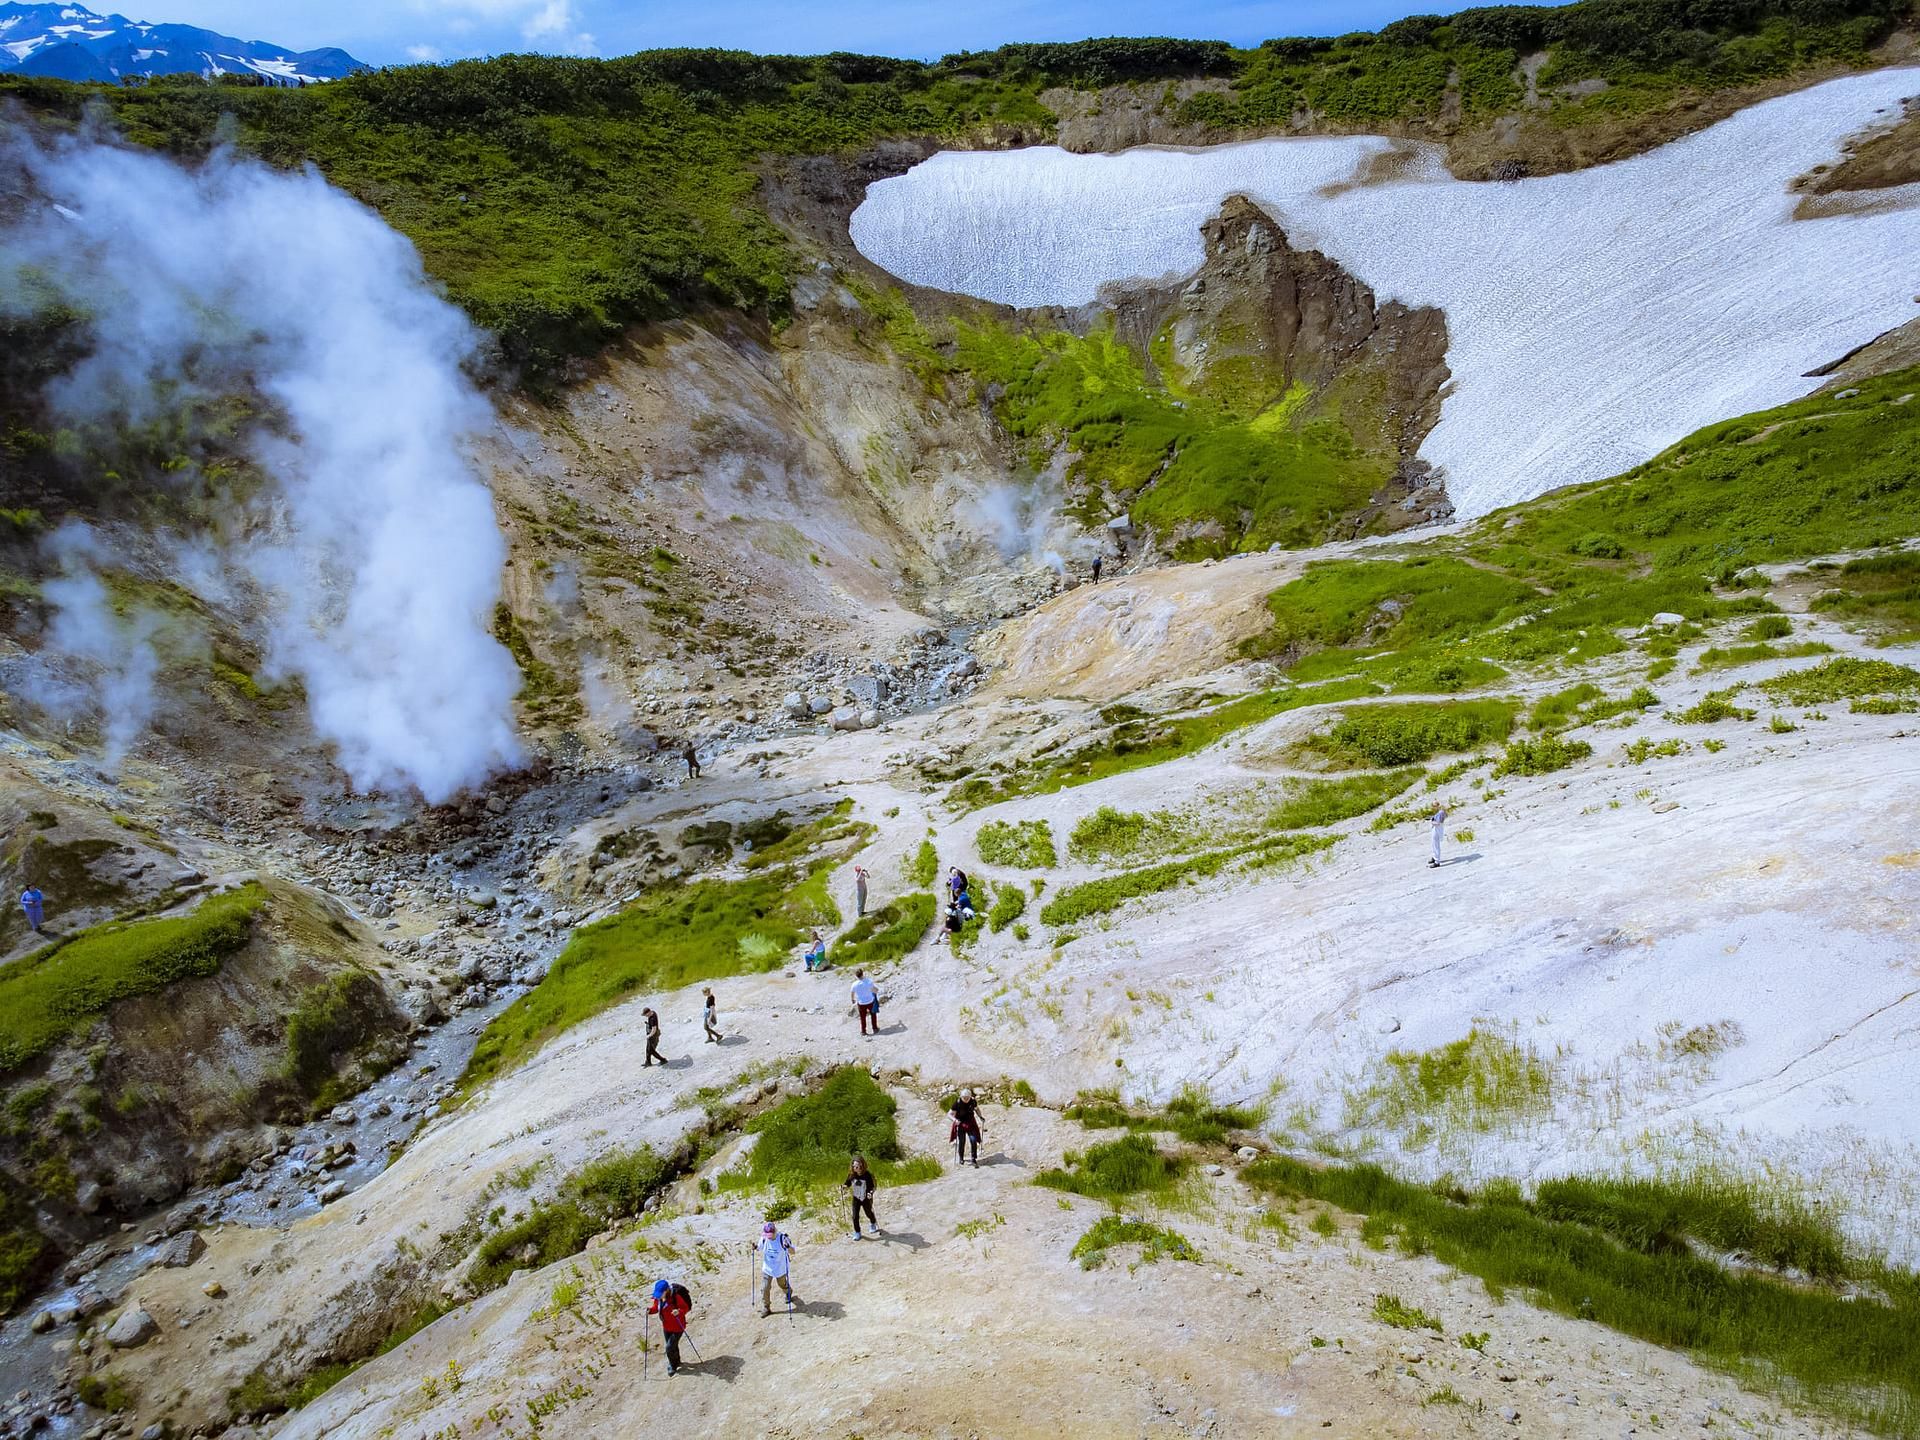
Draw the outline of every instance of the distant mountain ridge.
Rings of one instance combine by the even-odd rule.
[[[368,66],[335,46],[298,53],[266,42],[243,40],[188,25],[136,22],[119,15],[102,15],[71,4],[0,3],[0,70],[71,80],[114,82],[126,77],[194,73],[210,76],[252,74],[274,84],[293,85],[336,79]]]

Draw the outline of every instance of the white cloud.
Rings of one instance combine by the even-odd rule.
[[[409,59],[421,63],[437,63],[444,58],[443,52],[435,46],[422,44],[407,46],[406,54]]]
[[[515,25],[522,40],[531,48],[558,53],[589,55],[597,53],[595,36],[581,28],[581,21],[574,0],[412,0],[411,7],[417,12],[438,16],[456,33],[468,28],[477,21],[487,25]]]

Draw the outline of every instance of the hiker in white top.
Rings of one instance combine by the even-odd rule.
[[[877,989],[864,975],[864,969],[858,969],[851,990],[851,999],[858,1013],[862,1035],[879,1033],[877,1013],[879,1000]],[[869,1032],[869,1021],[872,1027]]]
[[[1441,847],[1447,812],[1443,804],[1436,804],[1432,817],[1432,853],[1429,862],[1430,869],[1441,865]]]
[[[777,1280],[785,1295],[787,1306],[790,1312],[797,1303],[788,1278],[791,1264],[792,1245],[789,1236],[778,1232],[774,1223],[766,1222],[762,1228],[762,1236],[758,1246],[761,1280],[760,1292],[763,1318],[771,1313],[770,1304],[772,1284]]]

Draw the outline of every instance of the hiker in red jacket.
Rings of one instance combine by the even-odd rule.
[[[655,1282],[647,1314],[660,1316],[663,1333],[668,1375],[673,1376],[681,1366],[679,1345],[686,1328],[686,1319],[692,1308],[691,1296],[685,1287],[662,1279]]]

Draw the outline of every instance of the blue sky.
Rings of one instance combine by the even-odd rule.
[[[336,44],[375,65],[525,50],[612,55],[661,46],[714,45],[784,54],[844,50],[929,58],[960,49],[988,48],[1014,40],[1065,40],[1097,35],[1176,35],[1223,39],[1246,45],[1279,34],[1328,34],[1372,28],[1403,14],[1459,7],[1455,4],[1418,6],[1386,0],[1299,0],[1294,3],[1238,3],[1234,0],[1051,0],[963,0],[959,4],[904,0],[851,0],[827,4],[782,3],[778,0],[709,0],[696,4],[624,0],[233,0],[81,0],[95,10],[120,12],[140,20],[181,22],[300,49]]]

